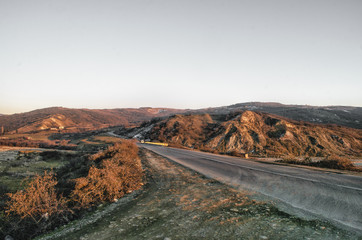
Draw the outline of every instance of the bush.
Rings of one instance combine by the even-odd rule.
[[[318,167],[328,168],[344,170],[358,170],[358,168],[354,166],[354,165],[348,158],[336,156],[337,155],[332,155],[320,161],[315,163],[314,165]]]
[[[7,218],[1,218],[3,222],[2,225],[0,235],[10,235],[16,239],[30,239],[57,226],[61,225],[68,222],[68,217],[71,217],[72,211],[67,206],[67,200],[61,196],[58,195],[55,189],[57,182],[52,172],[45,172],[43,176],[36,175],[34,179],[29,182],[24,190],[21,190],[14,193],[8,193],[9,200],[6,203],[5,209],[6,209]]]
[[[6,235],[10,235],[16,239],[31,239],[40,234],[53,229],[68,222],[73,219],[81,216],[84,212],[84,208],[88,208],[94,204],[106,201],[113,201],[134,190],[138,189],[142,186],[143,172],[140,160],[138,157],[138,147],[131,141],[123,141],[119,144],[116,144],[105,150],[91,156],[91,161],[87,156],[73,155],[68,156],[72,158],[66,166],[58,170],[59,184],[52,173],[45,172],[43,176],[36,175],[27,185],[24,190],[13,193],[4,194],[3,198],[0,199],[6,211],[0,213],[6,213],[8,217],[6,218],[0,215],[0,239],[4,238]],[[0,186],[0,193],[10,191],[4,186]],[[45,153],[47,157],[55,157],[51,151],[50,153]],[[59,192],[62,192],[67,198],[63,197]]]
[[[6,212],[8,215],[13,214],[20,216],[21,219],[28,218],[32,218],[35,222],[39,222],[43,218],[48,218],[53,215],[61,215],[65,212],[69,212],[66,199],[61,196],[58,197],[55,188],[57,182],[54,177],[53,173],[49,173],[45,171],[43,176],[38,175],[30,182],[25,190],[21,190],[14,193],[7,193],[10,199],[7,203],[7,208]]]
[[[282,160],[278,161],[279,162],[292,164],[305,165],[317,167],[334,169],[345,170],[357,171],[361,171],[358,167],[354,166],[354,164],[347,158],[334,155],[332,155],[325,158],[325,159],[314,162],[312,160],[310,157],[307,157],[303,160],[299,160],[291,156],[284,157]]]
[[[302,164],[302,161],[299,160],[295,157],[291,155],[286,155],[288,156],[284,156],[281,161],[280,159],[278,162],[284,163],[295,164]]]
[[[93,166],[91,167],[87,176],[75,179],[76,184],[74,190],[71,195],[73,201],[77,203],[77,208],[88,208],[94,204],[106,201],[111,202],[121,197],[126,193],[139,189],[142,185],[143,172],[140,160],[137,155],[138,149],[134,143],[130,141],[122,141],[122,143],[118,143],[110,147],[105,151],[95,154],[90,158],[100,166]]]
[[[232,156],[239,157],[243,157],[244,158],[245,157],[245,153],[242,153],[236,150],[233,150],[228,152],[225,154]]]
[[[134,159],[138,158],[138,148],[134,141],[128,140],[124,140],[120,143],[116,143],[112,146],[109,146],[106,151],[101,151],[91,156],[90,159],[98,163],[105,159],[113,158],[116,154],[120,154],[124,159]]]

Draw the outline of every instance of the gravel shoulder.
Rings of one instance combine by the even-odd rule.
[[[94,212],[89,214],[82,219],[71,223],[38,239],[199,239],[333,239],[360,239],[360,237],[335,227],[328,223],[316,220],[303,220],[280,211],[270,202],[262,202],[254,200],[251,193],[238,190],[214,180],[205,177],[195,172],[170,161],[148,150],[140,148],[140,152],[146,174],[146,183],[143,189],[132,193],[114,203],[105,206],[101,206]]]

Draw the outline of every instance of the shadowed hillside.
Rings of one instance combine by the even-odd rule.
[[[52,107],[19,114],[7,115],[0,116],[0,126],[3,126],[6,132],[11,132],[26,133],[47,130],[66,130],[70,131],[75,130],[82,130],[97,129],[110,126],[120,125],[129,126],[136,125],[142,122],[150,119],[154,117],[162,117],[177,113],[183,112],[185,110],[180,110],[161,108],[117,109],[89,110],[91,109],[71,109],[59,107]]]
[[[341,155],[358,156],[362,156],[362,130],[332,125],[323,125],[300,122],[269,114],[249,111],[245,111],[231,114],[209,115],[210,114],[184,116],[180,115],[173,116],[157,123],[144,135],[146,139],[157,140],[162,142],[166,142],[193,148],[208,150],[215,150],[219,152],[235,152],[271,156],[276,156],[292,154],[298,156],[324,156],[332,154]]]

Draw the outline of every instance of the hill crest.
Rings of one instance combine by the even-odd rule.
[[[6,132],[10,132],[27,133],[50,130],[61,130],[76,131],[88,129],[89,130],[119,125],[128,126],[134,126],[151,119],[155,117],[164,117],[172,114],[184,112],[185,110],[172,109],[166,108],[144,108],[136,109],[132,108],[116,109],[74,109],[59,107],[51,107],[22,113],[0,116],[0,126],[3,126]]]
[[[254,111],[272,114],[294,120],[314,123],[319,124],[335,124],[360,129],[362,129],[362,107],[336,106],[330,106],[286,105],[274,102],[247,102],[222,107],[198,109],[194,110],[184,109],[158,108],[147,107],[137,108],[96,109],[89,109],[85,108],[79,109],[75,109],[60,107],[52,107],[30,111],[25,113],[20,113],[9,115],[0,115],[0,127],[3,126],[6,132],[14,132],[16,131],[24,133],[40,131],[65,129],[69,131],[76,131],[88,129],[97,129],[109,126],[113,126],[122,125],[127,127],[140,125],[142,122],[147,121],[153,118],[162,118],[177,114],[201,114],[205,113],[215,115],[225,116],[234,112],[243,111]]]

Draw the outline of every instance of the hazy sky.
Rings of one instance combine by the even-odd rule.
[[[274,101],[283,103],[321,105],[347,105],[362,106],[362,1],[338,0],[287,0],[283,1],[267,0],[263,1],[193,0],[124,1],[118,0],[43,0],[0,0],[0,113],[22,112],[50,106],[60,106],[76,108],[107,108],[151,106],[156,107],[195,108],[226,105],[250,101]]]

